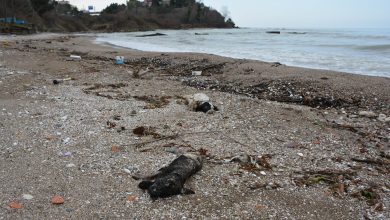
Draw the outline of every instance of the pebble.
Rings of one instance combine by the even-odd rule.
[[[390,193],[390,189],[384,186],[382,188],[383,191],[388,193],[389,191]]]
[[[267,175],[265,171],[261,171],[260,174],[264,176],[266,176]]]
[[[65,152],[64,151],[63,156],[68,157],[72,155],[72,152]]]
[[[131,174],[131,171],[128,169],[124,168],[123,171],[128,174]]]
[[[70,138],[65,138],[63,141],[64,144],[68,144],[70,142]]]
[[[385,121],[387,117],[385,114],[379,114],[378,119],[379,121],[384,122],[385,122]]]
[[[59,205],[63,204],[64,202],[64,198],[60,196],[54,196],[52,199],[52,204]]]
[[[302,153],[298,153],[297,152],[298,156],[303,157],[305,155]]]
[[[76,167],[76,165],[72,163],[68,164],[67,163],[66,168],[71,168]]]
[[[24,194],[22,195],[23,199],[28,200],[30,200],[34,198],[31,194]]]

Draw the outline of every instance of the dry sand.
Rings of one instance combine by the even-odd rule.
[[[292,67],[271,63],[227,58],[203,54],[173,54],[149,53],[93,44],[93,36],[38,35],[22,37],[3,37],[0,41],[0,186],[0,219],[183,219],[388,219],[390,205],[389,148],[390,79]],[[183,151],[207,154],[203,169],[185,184],[195,191],[194,195],[178,196],[152,201],[147,194],[137,187],[138,181],[132,179],[131,174],[154,172],[171,161]],[[212,114],[190,111],[183,101],[182,96],[200,92],[206,93],[220,110]],[[230,162],[230,158],[245,154],[255,158],[264,156],[260,167]],[[152,126],[158,135],[139,137],[131,132],[138,126]],[[113,58],[118,55],[126,56],[126,65],[115,65]],[[51,198],[56,195],[64,197],[64,204],[52,205]],[[52,79],[75,78],[54,86]],[[192,76],[192,70],[203,70],[202,76]],[[70,60],[70,54],[81,55],[81,60]]]

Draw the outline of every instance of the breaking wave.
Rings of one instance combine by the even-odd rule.
[[[273,62],[279,62],[289,65],[312,68],[325,69],[358,74],[390,77],[390,29],[350,29],[346,30],[338,29],[285,29],[244,28],[240,29],[202,29],[180,30],[159,30],[151,32],[109,33],[99,34],[96,40],[99,43],[106,43],[138,50],[165,52],[187,52],[206,53],[235,58],[259,60]],[[150,34],[155,32],[164,33],[166,36],[144,37],[135,37],[141,35]],[[269,34],[268,31],[280,31],[280,34]]]

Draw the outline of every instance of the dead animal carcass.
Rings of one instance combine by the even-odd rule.
[[[154,175],[146,177],[140,177],[132,176],[136,179],[142,179],[143,181],[139,183],[139,187],[144,190],[147,190],[150,195],[153,199],[162,198],[180,194],[194,194],[193,190],[184,188],[184,185],[187,179],[200,170],[201,170],[203,161],[201,156],[196,155],[192,154],[185,154],[180,156],[173,161],[167,166],[162,168]]]
[[[188,103],[189,108],[194,111],[207,113],[210,111],[218,111],[218,108],[212,104],[209,97],[206,94],[202,93],[197,93],[193,95],[189,95],[185,96],[186,99]]]

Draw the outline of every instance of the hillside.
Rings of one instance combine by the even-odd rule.
[[[38,31],[62,32],[74,32],[93,31],[110,32],[133,31],[159,29],[203,28],[231,28],[235,26],[231,20],[224,17],[217,11],[193,0],[179,0],[173,1],[168,5],[162,5],[160,1],[153,1],[154,5],[150,7],[140,2],[134,0],[130,0],[126,5],[111,4],[98,16],[93,16],[87,13],[77,10],[77,8],[68,4],[61,4],[55,1],[45,0],[5,0],[4,9],[0,11],[0,17],[14,16],[20,19],[25,19],[27,22],[35,24]]]

